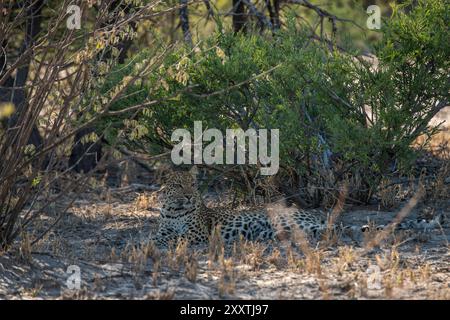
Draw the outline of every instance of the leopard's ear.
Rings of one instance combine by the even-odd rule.
[[[189,171],[189,172],[193,179],[192,178],[193,183],[193,187],[197,188],[198,186],[198,179],[199,171],[197,166],[195,165],[193,165]]]
[[[195,180],[196,180],[199,173],[198,167],[195,165],[193,165],[189,171],[189,172]]]

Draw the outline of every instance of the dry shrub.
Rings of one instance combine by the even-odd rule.
[[[398,197],[400,190],[400,185],[398,184],[392,184],[390,179],[384,178],[380,183],[378,194],[380,198],[381,204],[384,208],[391,208],[397,205],[398,203]]]
[[[241,257],[240,261],[245,264],[251,266],[252,270],[258,270],[265,262],[265,258],[264,254],[266,249],[266,245],[264,243],[247,241],[243,241],[240,243],[241,251]]]
[[[196,282],[197,277],[198,273],[198,261],[197,254],[195,253],[190,253],[186,259],[185,266],[185,275],[188,280],[192,282]]]
[[[236,282],[236,276],[237,276],[233,261],[232,259],[223,259],[221,265],[219,282],[218,284],[219,296],[222,297],[234,293]]]
[[[126,89],[160,66],[161,59],[143,62],[129,77],[121,78],[117,86],[105,93],[100,90],[111,67],[117,64],[120,51],[114,46],[118,42],[131,40],[135,33],[129,31],[131,24],[161,14],[160,10],[151,11],[161,4],[157,1],[150,1],[125,15],[121,5],[111,6],[106,2],[99,3],[96,9],[95,24],[85,24],[85,37],[80,38],[79,33],[66,27],[68,1],[55,2],[56,7],[44,13],[42,1],[21,1],[3,11],[0,27],[0,41],[3,47],[0,59],[8,58],[8,64],[0,70],[2,92],[0,130],[0,246],[4,250],[8,249],[16,237],[34,221],[44,209],[71,191],[77,191],[94,172],[76,177],[69,183],[61,183],[62,178],[74,169],[90,153],[96,154],[95,148],[106,133],[90,130],[101,119],[112,112],[111,105],[125,94]],[[86,144],[90,147],[80,154],[79,162],[69,166],[67,151]],[[55,223],[61,218],[68,208],[62,208],[55,217]],[[46,230],[32,241],[38,242],[50,230]],[[4,101],[14,112],[5,114]],[[83,1],[81,12],[88,12],[87,3]],[[127,112],[115,111],[116,117]],[[101,164],[105,159],[100,156],[97,162]],[[58,190],[57,194],[52,194],[51,189]],[[24,42],[17,48],[21,38]]]
[[[344,247],[339,247],[338,252],[338,259],[337,263],[338,269],[338,273],[341,274],[348,270],[352,265],[355,261],[356,257],[355,253],[354,248],[347,246],[342,246]]]
[[[431,198],[435,200],[444,200],[450,198],[450,161],[446,161],[440,168],[436,176],[429,189],[431,194]],[[450,160],[450,157],[447,159]]]
[[[210,267],[211,267],[224,256],[224,246],[220,231],[221,227],[222,226],[218,225],[213,230],[209,240],[209,248],[208,252],[209,262],[208,262]]]
[[[174,271],[178,271],[183,267],[184,267],[185,260],[188,255],[188,243],[187,241],[183,239],[179,239],[175,248],[171,246],[170,246],[166,257],[167,265]]]
[[[19,250],[20,254],[20,258],[29,263],[32,261],[32,257],[31,254],[32,250],[30,236],[28,233],[24,232],[22,235],[22,237]]]
[[[267,259],[268,262],[273,265],[278,269],[280,269],[284,268],[287,264],[285,257],[283,257],[279,249],[278,248],[274,248],[271,253]]]

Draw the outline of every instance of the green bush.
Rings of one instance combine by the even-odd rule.
[[[289,186],[291,194],[299,194],[310,204],[318,205],[329,192],[335,192],[339,183],[352,181],[350,196],[359,200],[368,201],[383,177],[396,171],[405,173],[415,154],[410,144],[421,134],[434,134],[436,129],[428,126],[429,121],[449,98],[449,31],[449,5],[439,1],[420,1],[408,15],[395,8],[392,17],[384,23],[381,40],[372,51],[377,60],[368,60],[312,41],[292,25],[274,35],[246,35],[227,32],[218,33],[194,48],[182,47],[167,56],[157,71],[126,90],[127,97],[116,102],[112,108],[116,110],[150,99],[162,99],[160,103],[136,113],[106,118],[99,128],[113,132],[105,136],[150,153],[158,152],[171,146],[170,137],[172,130],[179,128],[193,129],[193,121],[203,120],[203,127],[217,128],[223,131],[227,128],[280,128],[280,177],[289,176],[289,180],[278,179]],[[150,59],[156,52],[145,51],[110,74],[105,82],[104,93],[113,89],[143,59]],[[249,166],[246,173],[254,177],[257,171]]]

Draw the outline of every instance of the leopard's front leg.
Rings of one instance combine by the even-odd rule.
[[[166,248],[171,244],[176,244],[176,243],[178,239],[178,235],[174,229],[168,224],[163,221],[162,221],[159,226],[156,235],[152,239],[152,240],[156,245],[158,247],[162,248]]]

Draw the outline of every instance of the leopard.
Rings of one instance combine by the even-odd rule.
[[[194,168],[189,171],[179,171],[170,173],[166,183],[160,191],[161,205],[158,229],[155,236],[152,240],[159,247],[166,248],[182,240],[191,245],[203,245],[208,243],[213,233],[217,230],[224,245],[230,245],[240,240],[257,241],[283,240],[299,233],[309,239],[321,239],[327,233],[338,234],[359,232],[363,233],[372,228],[368,225],[359,226],[353,225],[345,225],[333,220],[331,214],[319,209],[310,209],[306,210],[295,207],[290,208],[275,205],[257,206],[245,209],[237,209],[230,206],[214,207],[206,206],[200,193],[197,178],[198,171]],[[418,221],[412,220],[403,221],[395,226],[395,230],[421,230],[429,231],[439,225],[438,218],[428,221],[422,220]],[[381,231],[389,226],[383,225],[375,225],[376,230]]]
[[[245,209],[237,209],[225,206],[219,207],[206,207],[198,187],[195,170],[190,171],[181,171],[170,174],[168,181],[160,191],[161,206],[158,230],[153,240],[159,247],[166,247],[177,242],[182,239],[192,245],[207,244],[214,230],[218,230],[221,239],[226,246],[239,240],[258,241],[264,241],[280,239],[285,239],[298,230],[307,237],[317,238],[330,228],[329,217],[324,211],[316,209],[304,210],[296,208],[284,211],[282,206],[256,206]]]

